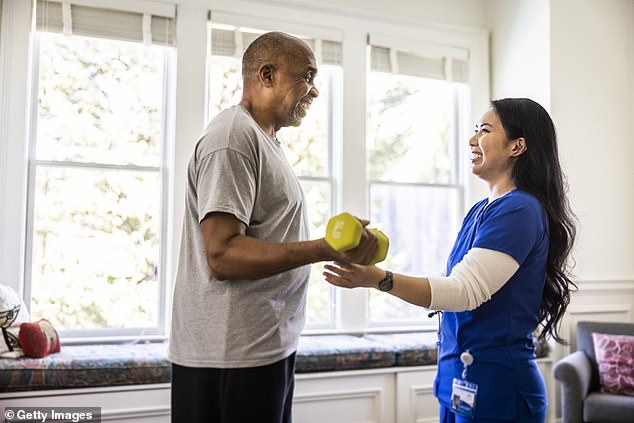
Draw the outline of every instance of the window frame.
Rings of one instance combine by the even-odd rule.
[[[301,26],[278,20],[259,21],[255,18],[212,10],[209,14],[210,19],[207,26],[206,75],[211,75],[211,66],[212,51],[211,40],[213,27],[232,27],[237,29],[248,28],[259,31],[269,31],[274,30],[300,34],[313,39],[341,42],[342,34],[338,31],[313,25]],[[337,192],[337,164],[340,160],[337,151],[337,147],[341,142],[341,129],[343,125],[343,111],[341,107],[341,100],[336,91],[343,92],[343,87],[338,86],[338,78],[330,79],[326,87],[330,102],[328,112],[328,125],[326,129],[328,140],[328,154],[325,166],[325,174],[321,176],[303,175],[297,175],[299,182],[321,182],[330,184],[330,215],[334,215],[337,208],[338,197]],[[327,285],[328,299],[327,322],[321,323],[313,323],[306,321],[305,332],[314,332],[331,331],[336,329],[336,303],[337,293],[334,286]],[[211,120],[210,109],[212,94],[212,86],[206,78],[205,125]],[[312,233],[312,237],[317,239],[321,235],[317,233]],[[317,78],[323,77],[323,72],[318,72]],[[238,56],[235,60],[241,60]],[[341,70],[343,75],[343,64]]]
[[[368,213],[371,213],[371,192],[373,186],[384,186],[438,189],[448,191],[456,200],[456,210],[458,214],[451,223],[453,237],[457,234],[462,218],[461,212],[465,209],[465,188],[462,176],[465,172],[464,153],[460,152],[467,148],[463,141],[470,135],[469,130],[471,126],[467,121],[461,110],[467,108],[463,100],[469,95],[461,92],[461,88],[451,86],[452,96],[453,115],[452,117],[455,127],[451,135],[450,146],[452,158],[451,180],[444,182],[421,182],[385,180],[367,177],[368,199]],[[406,317],[402,319],[372,319],[368,310],[367,327],[369,331],[427,330],[437,328],[437,321],[431,316],[427,316],[427,312],[421,310],[422,320],[418,320],[411,317]],[[414,45],[418,51],[433,51],[442,53],[442,47],[429,44],[419,44],[404,40],[401,48],[407,48]],[[437,81],[449,83],[450,79],[444,79],[430,78]],[[371,294],[367,294],[367,299],[369,308]],[[392,41],[397,47],[399,41]],[[417,276],[437,276],[432,274]],[[368,44],[368,49],[371,50],[371,44]],[[456,54],[450,50],[448,54]]]
[[[344,122],[355,122],[361,130],[355,142],[342,147],[342,161],[350,164],[350,158],[358,157],[359,163],[351,169],[349,165],[343,170],[342,178],[347,181],[339,193],[343,198],[342,209],[368,216],[370,203],[369,192],[370,180],[367,176],[365,148],[366,138],[366,73],[359,73],[369,68],[369,59],[367,38],[370,33],[394,33],[417,44],[428,44],[432,46],[439,44],[450,44],[466,50],[469,57],[469,81],[470,97],[466,106],[469,115],[461,116],[462,124],[457,135],[458,140],[467,140],[470,135],[470,122],[476,121],[480,113],[488,107],[489,90],[488,81],[488,48],[486,40],[486,31],[459,31],[455,32],[443,27],[423,27],[419,29],[396,27],[390,22],[369,22],[359,27],[357,36],[353,38],[354,43],[344,44],[343,63],[357,63],[356,72],[344,66],[344,72],[349,76],[344,78],[344,101],[354,105],[344,110]],[[416,324],[399,324],[371,325],[369,317],[369,290],[339,290],[337,304],[338,326],[336,332],[354,333],[411,331],[416,330],[435,330],[437,323],[432,319]],[[457,183],[461,196],[459,200],[461,211],[466,212],[465,205],[470,204],[485,194],[484,188],[480,188],[476,178],[464,171],[467,158],[466,147],[461,149],[458,142],[456,158],[464,165],[458,167]],[[351,132],[349,126],[344,128],[344,134]],[[351,139],[345,135],[346,142]],[[350,78],[351,73],[357,78]]]
[[[32,94],[29,99],[29,135],[27,153],[26,216],[23,299],[28,310],[31,310],[32,290],[32,271],[33,261],[35,180],[38,167],[55,167],[64,169],[111,170],[155,172],[160,180],[161,188],[159,204],[158,228],[159,248],[158,256],[159,266],[157,274],[157,318],[155,326],[143,327],[76,329],[66,329],[58,330],[65,343],[84,342],[97,342],[114,339],[122,340],[153,339],[164,339],[167,327],[168,289],[168,272],[167,261],[168,253],[167,236],[169,228],[169,164],[171,160],[171,149],[169,145],[173,143],[170,129],[173,116],[170,86],[174,81],[175,58],[174,49],[161,46],[163,59],[162,74],[162,111],[160,139],[160,160],[158,166],[125,165],[63,160],[43,160],[36,157],[37,152],[40,55],[40,43],[43,32],[33,31],[31,45],[30,90]],[[100,37],[96,39],[120,42],[119,40]]]

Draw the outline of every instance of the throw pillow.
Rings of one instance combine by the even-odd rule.
[[[634,336],[592,333],[595,356],[597,361],[602,392],[634,396]]]
[[[20,327],[19,338],[21,344],[25,355],[35,358],[42,358],[49,354],[59,352],[61,348],[58,334],[52,324],[47,319],[40,319],[39,321],[31,323],[22,323]]]

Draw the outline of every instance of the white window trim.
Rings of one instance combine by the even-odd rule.
[[[160,268],[157,275],[158,287],[158,314],[155,326],[143,328],[114,328],[58,330],[65,343],[81,337],[83,344],[88,339],[98,342],[111,338],[124,339],[141,339],[164,338],[167,332],[166,312],[169,306],[169,285],[167,281],[170,271],[167,257],[170,244],[165,240],[169,238],[169,225],[167,219],[170,214],[169,209],[170,188],[168,167],[172,160],[171,155],[172,148],[168,146],[174,138],[171,134],[171,120],[174,115],[170,98],[170,83],[172,86],[175,63],[174,52],[167,49],[164,54],[163,72],[163,118],[161,132],[161,159],[158,166],[115,165],[77,162],[60,160],[54,161],[37,159],[35,155],[36,151],[37,133],[38,99],[34,97],[30,99],[29,128],[29,141],[27,167],[28,181],[27,185],[25,257],[23,298],[28,310],[31,310],[31,285],[25,282],[31,280],[33,249],[34,205],[36,168],[42,166],[52,166],[66,168],[123,170],[158,172],[161,183],[160,215],[158,217],[158,235],[160,240],[159,253]],[[32,37],[31,93],[39,93],[39,60],[40,34],[34,33]]]

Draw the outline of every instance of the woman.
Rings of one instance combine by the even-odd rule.
[[[473,206],[466,216],[448,259],[446,277],[413,277],[384,271],[377,267],[342,264],[327,265],[324,275],[328,282],[341,287],[375,287],[418,306],[443,311],[440,332],[438,368],[434,391],[441,405],[441,422],[541,422],[545,420],[547,402],[544,382],[536,366],[532,333],[541,324],[540,339],[551,336],[560,343],[564,342],[557,330],[570,299],[570,288],[575,286],[568,274],[568,260],[575,236],[574,218],[566,199],[564,179],[559,162],[555,128],[547,112],[537,103],[528,99],[503,99],[491,102],[492,106],[482,117],[469,141],[472,172],[489,184],[489,196]]]

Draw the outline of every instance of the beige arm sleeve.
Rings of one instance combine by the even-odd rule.
[[[458,311],[473,310],[490,299],[493,294],[503,287],[518,269],[519,265],[512,256],[499,251],[481,248],[472,248],[454,268],[448,277],[432,277],[428,278],[431,290],[431,303],[429,308],[435,310]]]

